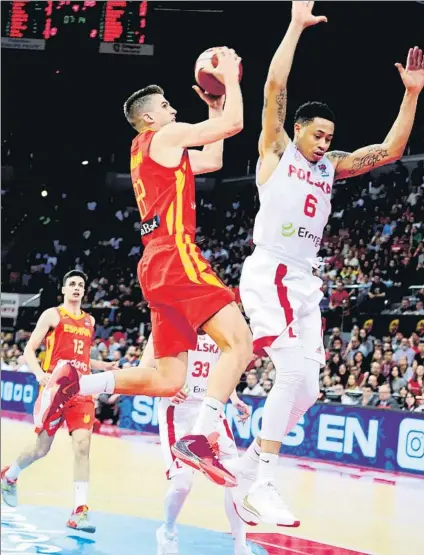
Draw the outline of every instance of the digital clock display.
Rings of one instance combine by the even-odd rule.
[[[13,39],[42,39],[48,41],[53,41],[64,36],[81,40],[89,39],[109,43],[143,44],[146,42],[148,5],[146,1],[14,1],[12,2],[2,2],[2,37]]]

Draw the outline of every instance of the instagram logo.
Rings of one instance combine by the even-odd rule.
[[[401,422],[399,429],[397,459],[399,466],[406,469],[414,470],[424,472],[424,420],[407,418]]]

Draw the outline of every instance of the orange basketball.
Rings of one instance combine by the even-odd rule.
[[[220,47],[214,47],[203,52],[196,61],[195,66],[195,80],[201,89],[214,96],[222,96],[225,92],[225,85],[214,75],[210,73],[210,70],[217,67],[218,61],[217,51]],[[243,70],[242,64],[240,61],[239,72],[239,81],[241,81]]]

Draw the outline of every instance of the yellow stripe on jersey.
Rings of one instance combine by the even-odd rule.
[[[196,245],[191,242],[190,236],[186,235],[185,239],[188,246],[190,255],[198,269],[201,279],[210,285],[219,287],[223,289],[224,286],[219,279],[215,277],[212,273],[204,272],[208,267],[206,263],[200,259],[198,254],[196,251]]]
[[[168,209],[166,216],[166,222],[169,235],[173,235],[174,219],[174,202],[172,202]]]
[[[139,166],[142,163],[143,157],[142,151],[140,151],[136,154],[131,156],[130,165],[130,169],[132,170]]]
[[[191,242],[191,239],[189,235],[185,235],[185,242],[188,246],[190,255],[198,269],[201,274],[207,267],[207,264],[200,260],[200,259],[196,251],[196,245]]]
[[[222,288],[226,287],[220,282],[217,277],[210,273],[205,272],[201,272],[201,277],[204,281],[210,285]]]
[[[54,331],[47,337],[46,341],[47,345],[46,352],[46,354],[43,365],[43,370],[47,372],[49,370],[52,356],[55,344],[55,331]]]
[[[200,284],[200,282],[197,276],[196,271],[190,258],[187,249],[187,247],[183,239],[184,230],[183,217],[183,192],[185,185],[185,173],[181,170],[175,171],[176,183],[176,206],[175,221],[176,243],[183,266],[187,275],[192,282]]]

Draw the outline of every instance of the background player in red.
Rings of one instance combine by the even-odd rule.
[[[239,133],[243,126],[243,106],[239,80],[240,58],[231,50],[222,47],[218,53],[219,62],[214,71],[226,85],[226,99],[214,100],[196,88],[198,93],[209,106],[209,119],[198,124],[176,123],[176,111],[166,99],[162,88],[153,85],[134,93],[125,103],[124,110],[128,120],[138,133],[131,146],[131,175],[142,223],[141,232],[145,249],[138,267],[138,274],[144,296],[150,305],[157,369],[140,368],[83,377],[79,384],[81,394],[108,392],[134,395],[141,394],[166,397],[174,396],[184,385],[187,368],[187,351],[196,348],[197,330],[201,327],[216,342],[222,353],[208,385],[208,390],[191,435],[174,444],[174,454],[195,468],[200,469],[212,480],[223,485],[235,485],[235,480],[214,455],[207,438],[214,430],[220,413],[252,356],[251,334],[244,318],[234,300],[234,295],[217,277],[195,243],[196,222],[195,185],[194,175],[218,170],[222,164],[223,139]],[[71,374],[56,372],[51,382],[52,403],[43,414],[43,420],[70,396],[76,383],[75,372],[70,368]],[[64,379],[69,382],[66,393],[58,383]],[[201,151],[187,148],[206,145]]]
[[[64,301],[62,306],[51,308],[42,313],[24,351],[25,362],[34,374],[41,386],[46,386],[55,367],[70,364],[82,374],[88,374],[91,369],[112,369],[115,363],[90,360],[90,353],[95,322],[94,318],[81,310],[81,301],[83,297],[87,278],[83,272],[75,270],[64,275],[62,291]],[[4,502],[11,506],[17,506],[17,479],[21,471],[48,453],[53,442],[56,432],[65,420],[72,439],[74,458],[75,508],[66,526],[93,533],[96,528],[88,521],[88,492],[90,443],[94,420],[94,404],[92,396],[79,395],[72,398],[63,408],[44,423],[38,422],[35,414],[35,418],[37,438],[35,444],[22,452],[10,467],[5,467],[1,473],[1,489]],[[44,339],[46,343],[46,356],[41,369],[36,353]],[[36,402],[41,403],[41,392]]]

